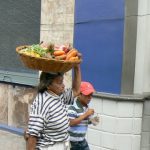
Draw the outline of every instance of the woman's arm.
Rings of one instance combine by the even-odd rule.
[[[73,91],[74,97],[78,96],[80,94],[80,90],[81,78],[81,74],[80,65],[76,65],[75,67],[74,65],[74,77],[72,85],[72,89]]]
[[[37,141],[37,138],[34,136],[29,136],[28,140],[27,141],[27,150],[35,150]]]

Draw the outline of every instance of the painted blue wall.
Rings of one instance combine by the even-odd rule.
[[[75,18],[74,41],[74,47],[78,49],[82,53],[83,57],[83,61],[81,65],[82,73],[82,79],[90,82],[94,84],[95,89],[100,92],[115,93],[120,93],[121,89],[122,64],[123,44],[124,19],[124,0],[75,0]]]

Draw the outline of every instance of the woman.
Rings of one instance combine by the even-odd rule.
[[[72,84],[72,88],[66,90],[63,81],[63,74],[61,73],[48,73],[42,72],[40,76],[40,82],[38,88],[38,93],[31,107],[29,120],[28,127],[28,131],[27,131],[29,135],[27,147],[28,150],[36,150],[34,149],[41,150],[68,150],[69,148],[68,142],[69,138],[68,132],[69,124],[69,118],[68,118],[66,105],[69,104],[73,104],[74,97],[76,97],[80,92],[81,75],[80,70],[80,65],[74,66],[74,79]]]

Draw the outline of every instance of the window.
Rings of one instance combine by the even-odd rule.
[[[0,81],[16,83],[29,85],[33,85],[37,82],[38,76],[38,71],[34,71],[29,69],[25,67],[24,66],[20,60],[20,59],[15,50],[17,46],[22,45],[32,44],[35,43],[39,43],[40,39],[40,23],[41,5],[41,1],[39,0],[4,0],[6,1],[1,1],[0,8],[0,61]]]

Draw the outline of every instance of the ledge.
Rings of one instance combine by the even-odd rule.
[[[95,92],[93,95],[93,97],[102,98],[103,99],[107,99],[121,101],[135,101],[142,102],[146,100],[150,100],[150,93],[145,93],[142,95],[138,94],[132,95],[127,95],[115,94],[107,93],[99,92]]]
[[[18,128],[6,125],[2,124],[0,124],[0,130],[1,130],[13,133],[19,135],[23,136],[24,130],[22,128]]]

